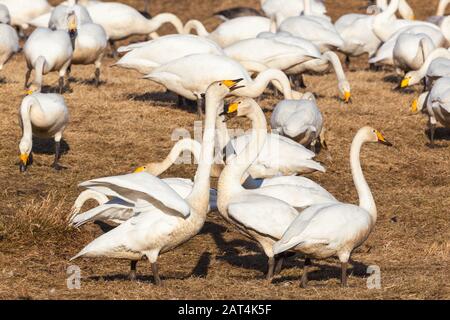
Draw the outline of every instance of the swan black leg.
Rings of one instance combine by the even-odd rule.
[[[435,138],[436,124],[429,123],[431,124],[429,125],[430,131],[430,147],[433,148],[435,147],[435,143],[434,142]]]
[[[300,285],[302,288],[306,288],[308,283],[308,271],[310,264],[311,266],[311,259],[309,258],[305,258],[303,270],[303,272]]]
[[[268,262],[268,272],[267,270],[266,280],[270,280],[272,279],[274,274],[275,258],[273,257],[269,257]]]
[[[341,286],[343,287],[347,287],[347,270],[348,264],[346,261],[345,263],[341,263]]]
[[[349,56],[346,56],[345,61],[345,65],[347,69],[351,69],[350,68],[351,61]]]
[[[60,153],[60,141],[56,141],[55,144],[55,156],[53,164],[52,163],[51,167],[58,171],[65,168],[63,166],[59,165]]]
[[[109,42],[111,49],[111,55],[113,58],[117,58],[118,57],[118,53],[116,48],[115,41],[110,39]]]
[[[100,84],[100,69],[98,68],[96,68],[95,73],[95,86],[98,88]]]
[[[276,267],[275,265],[274,275],[277,275],[281,273],[282,268],[284,260],[284,256],[280,256],[277,260]]]
[[[28,87],[28,85],[32,70],[30,69],[28,69],[26,73],[24,87],[26,90]]]
[[[152,270],[154,278],[155,284],[155,285],[160,286],[162,285],[162,282],[159,276],[158,265],[156,261],[155,263],[151,263]]]
[[[131,281],[135,281],[136,279],[136,269],[138,261],[130,261],[130,269],[129,278]]]
[[[199,117],[199,118],[203,118],[203,114],[204,100],[202,97],[199,97],[197,100],[197,113]]]
[[[62,94],[64,90],[64,77],[59,77],[59,94]]]

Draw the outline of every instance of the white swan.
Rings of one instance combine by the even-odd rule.
[[[278,16],[281,21],[288,18],[300,15],[304,10],[304,0],[268,0],[264,1],[261,1],[261,7],[265,14],[269,17],[273,17]],[[311,13],[314,15],[323,16],[327,11],[325,6],[322,0],[313,0],[311,4]]]
[[[437,10],[435,15],[427,18],[427,21],[433,23],[437,25],[440,25],[445,16],[445,12],[447,7],[450,2],[450,0],[440,0],[438,6]]]
[[[315,203],[327,203],[337,201],[328,193],[318,193],[317,190],[308,188],[293,184],[274,184],[251,190],[244,189],[241,185],[242,178],[263,149],[266,142],[267,130],[267,125],[264,115],[259,107],[253,99],[241,98],[227,108],[226,113],[232,113],[236,111],[238,116],[246,116],[252,120],[252,131],[250,140],[243,152],[237,155],[223,170],[218,183],[218,208],[221,215],[245,234],[258,242],[269,259],[269,265],[267,279],[272,278],[275,259],[272,249],[274,242],[279,239],[295,217],[299,214],[297,210]]]
[[[69,225],[78,228],[87,223],[93,221],[102,221],[111,224],[121,224],[134,216],[134,207],[126,203],[115,197],[109,198],[104,194],[100,192],[91,190],[84,190],[77,198],[72,209],[69,221]],[[201,151],[201,144],[194,140],[186,138],[179,141],[175,144],[166,159],[160,162],[150,163],[135,170],[135,173],[145,172],[155,176],[159,176],[174,164],[182,152],[187,151],[191,152],[198,164],[200,159]],[[161,180],[166,183],[180,196],[184,199],[188,197],[193,188],[193,181],[189,179],[177,178],[166,178]],[[208,212],[217,210],[216,200],[217,196],[216,190],[210,188],[210,196]],[[85,212],[81,212],[84,205],[89,200],[97,200],[98,206]]]
[[[151,19],[147,19],[138,11],[132,7],[121,3],[111,2],[103,2],[86,7],[92,19],[95,23],[99,24],[104,28],[113,47],[115,41],[125,39],[133,35],[150,35],[158,29],[165,23],[169,23],[173,25],[178,33],[183,33],[183,25],[179,18],[172,14],[168,13],[162,13],[155,16]]]
[[[16,30],[8,24],[0,23],[0,70],[2,70],[7,61],[11,58],[12,55],[18,52],[20,48],[19,45],[19,39]]]
[[[395,65],[394,56],[395,49],[397,49],[397,58],[404,61],[409,61],[407,64],[412,67],[419,67],[425,60],[428,54],[437,47],[441,47],[445,45],[446,40],[442,32],[438,28],[422,25],[417,25],[415,26],[408,26],[399,30],[390,37],[379,49],[376,55],[369,60],[371,64],[380,63],[388,65]]]
[[[29,28],[29,24],[28,23],[35,18],[52,10],[52,6],[48,2],[47,0],[0,0],[0,4],[5,5],[8,9],[10,14],[11,20],[11,25],[19,27],[24,30]]]
[[[20,172],[26,171],[27,167],[32,161],[32,139],[34,135],[41,138],[54,138],[55,144],[55,157],[52,166],[54,169],[59,170],[64,168],[58,164],[60,156],[60,143],[64,131],[69,121],[69,112],[64,99],[61,95],[55,94],[45,94],[37,92],[34,93],[30,92],[22,101],[20,108],[19,115],[20,125],[22,129],[22,137],[19,144],[20,156]]]
[[[450,51],[446,49],[442,48],[438,48],[431,52],[428,56],[422,65],[418,70],[408,72],[404,77],[401,83],[401,87],[403,88],[417,84],[423,79],[429,75],[431,77],[441,73],[441,69],[442,65],[441,64],[437,64],[432,67],[433,63],[436,59],[441,58],[450,59]],[[443,62],[442,60],[439,61]]]
[[[325,259],[336,256],[340,259],[342,272],[341,281],[342,286],[347,286],[347,264],[353,250],[361,245],[369,236],[377,220],[377,209],[371,192],[363,174],[360,163],[360,151],[363,144],[367,142],[379,142],[390,145],[378,131],[369,127],[364,127],[358,131],[352,143],[350,160],[353,178],[360,200],[359,206],[343,203],[331,203],[313,206],[305,210],[297,217],[284,234],[281,240],[276,243],[273,247],[274,254],[279,254],[287,250],[294,250],[303,254],[308,258],[319,259]],[[306,287],[308,279],[307,260],[302,278],[302,286]]]
[[[89,22],[82,23],[80,24],[77,16],[72,13],[69,13],[67,28],[74,41],[74,49],[73,56],[71,60],[71,65],[89,65],[93,64],[95,67],[95,84],[97,88],[100,83],[100,70],[102,62],[108,43],[107,34],[101,25]],[[70,74],[71,67],[69,71]]]
[[[322,135],[323,119],[322,115],[316,103],[315,99],[302,99],[300,100],[283,100],[276,105],[271,117],[271,122],[272,132],[288,137],[307,147],[311,147],[314,152],[317,142],[319,142],[325,147],[325,142]]]
[[[269,69],[262,72],[253,80],[245,68],[238,62],[226,56],[222,56],[209,54],[194,54],[167,63],[158,67],[144,77],[161,84],[171,91],[176,93],[190,100],[197,100],[198,104],[198,112],[201,116],[202,108],[202,95],[210,83],[223,79],[244,79],[241,83],[244,86],[234,91],[233,95],[253,97],[257,97],[262,94],[270,81],[273,81],[283,93],[287,99],[292,99],[294,94],[297,97],[298,93],[292,91],[287,77],[281,70]]]
[[[147,74],[151,72],[157,67],[174,60],[193,54],[209,54],[224,55],[223,50],[214,42],[205,38],[193,35],[168,35],[146,42],[131,45],[119,48],[117,52],[126,52],[126,54],[117,62],[114,65],[122,68],[133,69],[143,74]]]
[[[431,23],[426,22],[422,21],[416,21],[400,19],[396,18],[395,14],[399,7],[401,0],[392,0],[384,11],[374,16],[372,28],[375,34],[381,41],[385,42],[393,35],[401,29],[408,27],[420,25],[423,26],[433,27],[439,30],[439,28]]]
[[[108,257],[132,260],[132,271],[135,271],[136,262],[146,257],[151,264],[155,282],[157,286],[161,284],[158,272],[157,260],[159,255],[171,250],[187,241],[196,235],[202,228],[206,219],[207,208],[209,200],[210,178],[210,170],[213,159],[214,143],[214,129],[218,109],[223,102],[224,97],[237,85],[237,81],[222,81],[211,84],[206,93],[206,115],[202,151],[192,193],[184,200],[166,184],[157,178],[145,173],[135,173],[130,176],[134,178],[122,182],[121,177],[114,177],[98,179],[82,184],[90,189],[110,190],[110,194],[118,196],[131,204],[136,203],[136,215],[111,231],[99,237],[88,245],[70,260],[82,257]],[[142,183],[152,187],[141,187]]]
[[[277,41],[274,39],[256,38],[252,39],[242,40],[233,44],[225,48],[224,51],[227,56],[237,61],[253,61],[261,63],[270,68],[278,69],[282,71],[289,69],[297,65],[321,56],[320,51],[314,51],[310,49],[315,47],[308,44],[308,43],[303,47],[291,45]]]
[[[335,49],[344,46],[344,41],[332,23],[323,19],[313,16],[300,16],[298,17],[291,17],[285,20],[279,25],[278,30],[284,32],[288,32],[295,36],[308,40],[317,45],[322,52]]]
[[[24,52],[28,69],[25,79],[25,85],[27,88],[32,69],[35,69],[35,75],[33,83],[37,86],[39,92],[42,86],[42,79],[43,75],[56,70],[59,74],[59,92],[62,93],[64,85],[64,77],[70,64],[73,54],[73,43],[68,33],[64,31],[60,30],[53,31],[46,28],[37,28],[29,37],[24,46]]]
[[[426,112],[429,118],[428,124],[430,132],[430,144],[433,148],[435,144],[435,134],[437,123],[439,123],[445,127],[450,127],[450,77],[444,77],[437,80],[434,84],[431,90],[428,95],[422,94],[418,103],[418,106],[426,107]]]
[[[276,31],[276,24],[268,18],[264,17],[251,16],[249,17],[239,17],[224,22],[217,27],[213,32],[209,33],[201,22],[197,20],[191,20],[186,23],[184,27],[184,33],[189,34],[193,29],[200,36],[205,37],[216,42],[218,44],[223,48],[227,47],[241,40],[251,39],[256,37],[259,33],[263,32]]]
[[[351,88],[350,84],[347,79],[341,63],[339,58],[336,53],[331,51],[327,51],[318,59],[314,59],[301,64],[294,67],[290,69],[286,70],[286,74],[291,75],[300,75],[301,82],[303,82],[302,74],[306,72],[312,72],[316,73],[321,74],[326,72],[332,67],[336,75],[338,82],[338,89],[340,98],[346,103],[350,102],[351,98]]]

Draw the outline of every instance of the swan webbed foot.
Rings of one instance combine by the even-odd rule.
[[[136,268],[138,261],[130,261],[130,268],[129,277],[130,281],[136,281],[137,278],[136,273]]]
[[[347,270],[348,264],[346,261],[345,263],[341,263],[341,287],[347,287]]]
[[[151,263],[152,272],[154,277],[154,281],[156,286],[162,286],[162,282],[159,276],[159,270],[157,262],[153,263]]]
[[[308,272],[309,267],[311,264],[311,259],[309,258],[305,258],[302,277],[301,279],[300,286],[302,288],[307,288],[308,282]]]

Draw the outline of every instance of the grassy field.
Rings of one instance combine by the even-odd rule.
[[[352,138],[360,127],[370,125],[382,131],[393,144],[393,148],[375,145],[364,147],[362,154],[363,169],[378,205],[379,219],[368,241],[354,253],[348,289],[339,287],[339,266],[335,260],[315,262],[309,289],[299,288],[303,260],[292,257],[270,285],[264,280],[267,259],[255,245],[226,224],[217,213],[210,214],[201,233],[185,245],[160,257],[160,272],[165,285],[161,288],[153,286],[150,265],[142,261],[138,267],[138,282],[127,281],[128,262],[113,260],[80,260],[76,262],[82,271],[81,290],[69,290],[66,285],[69,258],[102,232],[96,224],[77,230],[66,228],[66,220],[73,202],[79,193],[78,183],[92,178],[128,173],[139,165],[164,159],[173,144],[170,133],[180,127],[192,130],[196,115],[176,107],[176,97],[134,72],[109,67],[114,61],[106,57],[102,71],[103,85],[97,90],[90,82],[94,71],[93,66],[73,67],[73,92],[64,94],[71,113],[71,122],[64,135],[66,153],[60,162],[69,169],[57,173],[49,167],[53,159],[53,142],[36,140],[34,164],[25,174],[20,174],[17,164],[20,133],[17,113],[24,94],[23,87],[26,66],[23,54],[17,54],[0,73],[0,195],[0,299],[312,299],[449,299],[450,203],[450,129],[438,130],[438,147],[432,150],[427,146],[426,119],[409,113],[409,106],[419,92],[419,87],[402,93],[393,89],[394,85],[391,71],[371,72],[367,70],[367,56],[356,59],[347,73],[353,91],[353,104],[344,105],[337,99],[337,83],[334,75],[306,76],[307,89],[318,95],[318,104],[324,115],[329,148],[317,157],[327,166],[327,173],[311,176],[342,201],[357,203],[357,196],[349,169],[349,151]],[[152,0],[152,14],[167,11],[177,14],[184,22],[191,18],[199,18],[211,29],[220,22],[211,16],[214,11],[238,5],[259,7],[259,1],[217,0]],[[368,1],[358,0],[327,1],[329,13],[334,19],[347,12],[361,12]],[[438,1],[409,0],[419,19],[433,14]],[[376,265],[381,268],[382,289],[367,290],[367,266]],[[164,176],[193,177],[195,166],[174,166]],[[271,108],[278,101],[267,94],[260,105]],[[56,88],[57,76],[53,74],[43,78],[46,84]],[[247,121],[234,121],[232,125],[248,127]],[[126,1],[141,8],[141,1]],[[169,27],[162,32],[174,32]]]

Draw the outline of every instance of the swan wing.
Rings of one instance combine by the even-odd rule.
[[[261,234],[269,236],[276,239],[279,239],[298,214],[296,210],[283,201],[270,197],[259,195],[246,195],[237,199],[229,204],[228,209],[229,216],[247,229],[253,230]]]
[[[190,208],[187,202],[181,197],[166,183],[160,179],[144,172],[125,175],[109,177],[91,180],[80,184],[80,186],[102,192],[108,196],[117,197],[131,203],[136,203],[140,200],[158,207],[162,205],[175,211],[183,216],[188,216],[190,212]]]

